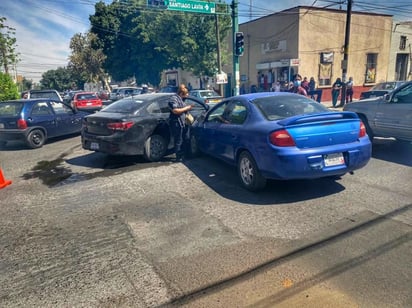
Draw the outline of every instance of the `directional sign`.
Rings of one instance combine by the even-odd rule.
[[[166,8],[167,6],[167,10],[182,11],[192,12],[199,13],[205,13],[214,14],[215,12],[215,3],[213,2],[198,1],[178,0],[166,0],[164,1]]]

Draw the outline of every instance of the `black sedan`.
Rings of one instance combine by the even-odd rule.
[[[379,83],[372,87],[369,91],[365,91],[360,94],[360,100],[377,97],[380,97],[384,95],[389,93],[398,88],[406,82],[404,81],[391,81],[389,82],[383,82]]]
[[[168,104],[173,93],[152,93],[133,96],[119,100],[98,112],[84,118],[81,136],[83,148],[88,150],[106,153],[110,155],[143,155],[148,161],[159,161],[167,154],[168,150],[173,149],[173,140],[170,132],[169,123],[169,117],[170,111]],[[190,113],[196,118],[204,112],[208,110],[209,107],[201,101],[192,97],[185,98],[186,104],[195,104]]]

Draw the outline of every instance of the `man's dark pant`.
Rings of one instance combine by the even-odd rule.
[[[176,159],[182,159],[184,156],[189,138],[189,134],[188,127],[186,126],[182,127],[180,123],[176,121],[172,121],[170,124],[171,128],[171,130],[174,140],[174,147],[176,155]]]

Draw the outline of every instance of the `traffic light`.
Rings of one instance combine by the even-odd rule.
[[[244,51],[244,36],[243,32],[236,32],[235,35],[235,55],[238,56],[242,56]]]

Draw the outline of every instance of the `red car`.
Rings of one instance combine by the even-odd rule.
[[[97,94],[98,93],[92,92],[79,92],[74,95],[72,102],[72,107],[77,110],[89,111],[94,112],[92,111],[97,111],[101,109],[103,105],[102,101]]]

